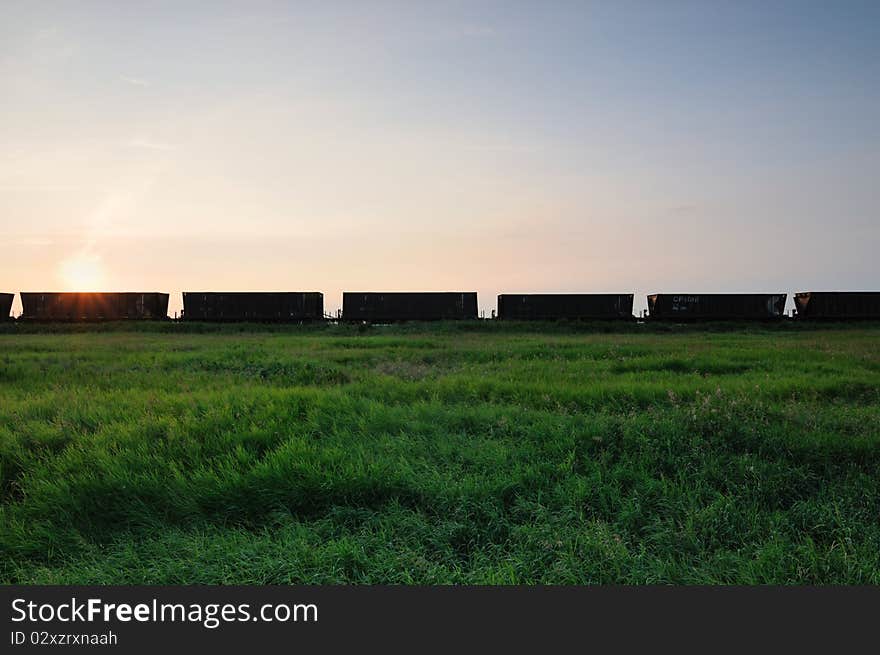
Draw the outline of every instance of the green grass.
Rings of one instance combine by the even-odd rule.
[[[7,583],[480,583],[880,583],[880,329],[877,325],[798,327],[541,326],[479,324],[363,328],[348,326],[257,328],[250,326],[2,326],[0,337],[0,580]]]

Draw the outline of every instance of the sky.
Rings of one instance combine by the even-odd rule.
[[[116,290],[172,292],[170,312],[180,311],[180,290],[322,290],[328,312],[340,306],[342,290],[476,290],[487,316],[501,292],[634,292],[639,310],[650,292],[777,292],[880,289],[880,2],[741,1],[469,2],[51,2],[0,2],[0,291]]]

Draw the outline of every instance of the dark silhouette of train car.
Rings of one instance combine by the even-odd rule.
[[[498,298],[498,318],[508,320],[589,320],[632,319],[633,294],[500,294]]]
[[[880,319],[880,292],[803,292],[795,294],[794,299],[798,318],[813,319]]]
[[[651,319],[688,321],[695,320],[770,320],[783,318],[787,294],[654,294],[647,297],[649,314]]]
[[[25,320],[74,322],[79,321],[152,320],[167,320],[167,314],[169,295],[164,293],[150,292],[95,292],[49,292],[31,293],[21,292],[23,311],[21,318]]]
[[[14,294],[8,293],[0,293],[0,321],[11,319],[11,309],[14,298]]]
[[[323,294],[319,292],[183,292],[183,321],[232,322],[251,321],[256,322],[302,322],[324,319]]]
[[[386,322],[413,321],[457,320],[477,319],[477,292],[343,292],[342,318],[347,321]]]

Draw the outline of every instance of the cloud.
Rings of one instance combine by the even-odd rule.
[[[101,189],[92,185],[74,184],[0,184],[0,193],[5,192],[20,192],[24,191],[45,192],[63,191],[94,190],[97,188],[100,192]]]
[[[48,246],[53,244],[52,240],[44,238],[33,237],[33,238],[26,237],[21,239],[13,240],[12,244],[19,246],[35,247]]]
[[[147,87],[151,84],[146,80],[141,78],[128,76],[121,76],[120,78],[122,81],[135,86]]]
[[[145,137],[135,137],[125,142],[124,145],[131,148],[135,148],[159,151],[167,151],[174,150],[179,146],[170,143],[158,141]]]
[[[425,35],[431,40],[450,41],[473,39],[487,39],[495,37],[498,33],[496,29],[488,25],[466,23],[442,27],[438,30],[434,30],[429,34]]]
[[[53,39],[58,35],[59,31],[56,26],[52,26],[43,28],[36,31],[34,35],[34,39],[38,41]]]
[[[463,37],[476,38],[491,37],[497,34],[496,29],[490,26],[472,24],[469,24],[459,27],[458,34]]]

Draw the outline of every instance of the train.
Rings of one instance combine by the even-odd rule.
[[[477,292],[343,292],[342,311],[332,317],[324,312],[323,293],[315,291],[279,292],[188,292],[182,293],[183,311],[178,320],[190,322],[256,322],[301,323],[330,320],[365,323],[390,323],[410,321],[478,320]],[[497,311],[492,312],[492,319],[504,321],[582,321],[587,320],[632,321],[636,320],[681,322],[704,321],[776,321],[785,319],[786,293],[656,293],[647,296],[647,311],[640,317],[633,316],[633,293],[604,294],[552,293],[512,294],[497,295]],[[17,320],[40,322],[158,321],[168,320],[169,293],[154,292],[21,292],[22,312]],[[799,320],[880,320],[880,292],[839,292],[800,292],[794,294],[795,309],[792,318]],[[14,293],[0,293],[0,316],[9,321]]]
[[[14,293],[0,293],[0,320],[11,320],[11,311],[14,298]]]
[[[136,320],[167,320],[168,314],[169,294],[156,292],[22,292],[21,297],[23,310],[20,318],[24,320],[63,322]]]
[[[502,320],[588,320],[633,319],[633,306],[634,294],[499,294],[497,300],[497,317]]]
[[[320,320],[324,319],[323,296],[322,292],[183,292],[183,321],[234,322],[247,321],[258,322],[299,322]]]
[[[349,321],[384,322],[454,320],[478,319],[477,292],[343,292],[342,319]]]
[[[855,319],[870,319],[877,318],[880,311],[880,294],[873,292],[801,292],[794,295],[797,316],[812,319],[850,320]]]
[[[656,319],[673,320],[773,320],[784,316],[787,294],[668,294],[658,293],[647,296],[649,316]]]

